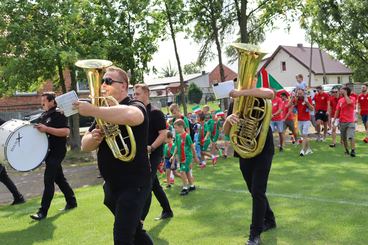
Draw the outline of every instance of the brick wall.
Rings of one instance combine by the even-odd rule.
[[[42,87],[38,90],[36,95],[20,95],[0,98],[0,113],[2,114],[6,113],[7,114],[17,112],[22,112],[20,113],[36,110],[41,108],[40,104],[41,98],[42,93],[48,91],[53,91],[53,85],[51,79],[44,82]],[[64,70],[64,77],[67,89],[69,91],[71,86],[71,82],[69,70]],[[61,93],[60,89],[59,91],[54,91],[58,94]]]

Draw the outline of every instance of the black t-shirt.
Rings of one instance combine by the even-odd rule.
[[[49,110],[42,113],[40,119],[40,123],[41,123],[49,127],[58,128],[69,128],[68,125],[67,118],[60,112],[56,110],[56,107],[54,107],[50,109]],[[48,154],[53,156],[54,157],[64,157],[66,153],[66,145],[67,137],[62,137],[56,136],[49,134],[47,134],[49,143],[49,152]]]
[[[274,147],[272,131],[270,127],[269,127],[265,143],[264,147],[260,155],[265,154],[274,154]],[[233,104],[234,102],[232,101],[229,106],[228,111],[228,115],[232,114],[233,112]],[[234,157],[240,157],[238,153],[234,150]]]
[[[119,104],[124,105],[135,106],[141,110],[144,116],[144,121],[139,125],[131,127],[133,132],[136,143],[136,154],[134,159],[130,162],[124,162],[114,157],[110,149],[105,140],[102,141],[99,147],[97,156],[98,158],[98,166],[102,176],[106,182],[107,182],[114,188],[119,189],[127,187],[134,187],[146,185],[150,180],[150,166],[147,153],[148,131],[149,122],[147,113],[144,104],[137,100],[133,100],[127,97]],[[123,137],[128,136],[125,125],[119,125],[119,128]],[[88,131],[92,131],[96,127],[96,122],[94,122]],[[127,137],[125,141],[130,150],[131,148],[130,141]]]
[[[160,110],[156,107],[150,104],[149,103],[146,107],[149,118],[149,128],[148,145],[151,145],[156,139],[159,135],[159,131],[167,129],[166,128],[166,124],[165,117],[162,111]],[[152,152],[150,157],[153,158],[161,158],[163,154],[163,144],[162,144]]]

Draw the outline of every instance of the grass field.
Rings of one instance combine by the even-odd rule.
[[[274,159],[268,187],[268,196],[277,220],[277,229],[262,234],[262,244],[368,244],[368,190],[367,186],[368,174],[368,144],[360,143],[364,135],[360,134],[356,158],[345,157],[341,145],[334,149],[330,149],[327,142],[312,142],[314,154],[303,157],[298,156],[299,147],[288,145],[283,153],[276,153]],[[184,197],[179,196],[179,183],[167,191],[175,217],[164,221],[155,221],[154,218],[160,214],[161,210],[155,198],[145,226],[157,245],[171,244],[176,245],[221,245],[244,244],[247,237],[251,214],[251,199],[245,188],[236,159],[231,158],[226,160],[220,160],[215,168],[210,166],[203,170],[195,167],[194,172],[198,189]],[[40,198],[29,200],[26,204],[13,207],[6,206],[0,207],[0,245],[55,244],[112,244],[112,233],[113,217],[102,204],[103,195],[101,186],[94,186],[75,190],[80,205],[77,209],[64,213],[57,210],[66,205],[59,192],[54,199],[47,219],[40,222],[31,221],[28,215],[38,209]]]

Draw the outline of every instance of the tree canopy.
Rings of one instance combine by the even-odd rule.
[[[354,80],[359,81],[367,81],[368,76],[368,72],[366,68],[368,64],[368,26],[367,21],[368,5],[366,1],[362,0],[347,0],[343,1],[329,0],[310,0],[307,3],[303,12],[302,25],[308,33],[313,42],[318,43],[320,47],[330,51],[335,55],[337,59],[345,61],[343,62],[352,68],[354,73]]]

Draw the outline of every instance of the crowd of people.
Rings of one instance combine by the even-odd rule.
[[[149,87],[144,84],[135,84],[133,98],[128,95],[129,80],[126,72],[117,67],[108,67],[101,82],[104,95],[114,97],[120,104],[108,107],[99,107],[81,100],[74,103],[74,107],[83,115],[98,118],[91,126],[82,139],[82,151],[97,151],[98,166],[103,179],[104,203],[115,217],[113,232],[114,244],[153,244],[152,239],[142,227],[149,211],[153,192],[162,208],[162,214],[156,219],[166,219],[174,216],[169,200],[157,177],[157,169],[166,173],[166,189],[171,188],[175,176],[182,180],[180,195],[185,196],[196,190],[193,162],[201,169],[206,168],[208,160],[215,167],[219,157],[227,158],[230,141],[229,134],[231,126],[239,122],[239,117],[235,112],[232,101],[229,108],[223,112],[219,109],[211,111],[209,105],[197,106],[187,115],[183,115],[178,104],[170,102],[169,109],[171,115],[165,115],[157,108],[151,104]],[[353,94],[348,86],[344,86],[340,89],[333,88],[330,94],[324,92],[320,85],[313,96],[309,94],[302,76],[298,75],[296,90],[289,94],[285,92],[280,94],[270,89],[254,87],[246,90],[234,90],[230,92],[230,97],[251,96],[272,100],[272,118],[264,146],[260,154],[251,158],[244,158],[234,152],[235,156],[239,158],[239,166],[246,185],[252,197],[252,218],[247,245],[259,244],[261,233],[276,227],[275,216],[266,197],[267,183],[274,153],[274,141],[272,133],[277,131],[278,148],[281,153],[285,148],[285,130],[290,129],[292,143],[301,145],[300,156],[308,155],[313,153],[309,139],[311,124],[315,127],[318,141],[324,142],[329,132],[332,137],[331,149],[336,147],[336,132],[340,130],[342,143],[345,149],[345,154],[355,157],[355,130],[359,112],[367,134],[364,140],[368,144],[368,93],[366,84],[362,86],[361,94],[357,95]],[[63,174],[61,164],[66,154],[66,138],[70,131],[65,117],[57,108],[54,93],[44,93],[41,103],[44,110],[40,122],[34,127],[48,135],[50,149],[46,158],[46,167],[44,175],[44,189],[40,209],[31,218],[38,221],[46,218],[54,193],[54,182],[58,185],[65,196],[66,202],[65,211],[78,207],[74,193]],[[116,157],[107,138],[111,136],[100,126],[101,121],[118,126],[119,132],[126,136],[131,128],[134,137],[136,152],[132,160]],[[0,166],[0,180],[7,186],[14,196],[13,205],[24,203],[24,199],[8,176],[4,167]],[[130,138],[128,144],[131,148],[133,144]]]
[[[358,95],[352,92],[348,86],[342,86],[341,88],[335,87],[328,93],[323,91],[322,86],[317,86],[315,91],[306,89],[305,82],[300,81],[296,89],[289,94],[284,92],[277,96],[272,100],[272,116],[271,127],[273,132],[277,132],[279,137],[278,144],[280,153],[284,149],[286,130],[289,129],[291,134],[291,142],[302,145],[299,155],[302,156],[308,155],[313,153],[310,144],[311,129],[315,128],[316,138],[317,141],[324,142],[328,134],[332,136],[332,143],[328,146],[332,148],[336,147],[336,134],[339,130],[341,134],[341,141],[345,150],[345,154],[354,157],[356,156],[355,141],[355,133],[360,114],[360,116],[366,132],[366,136],[363,141],[368,144],[368,97],[367,84],[361,85],[361,93]],[[300,76],[296,76],[299,82]]]

